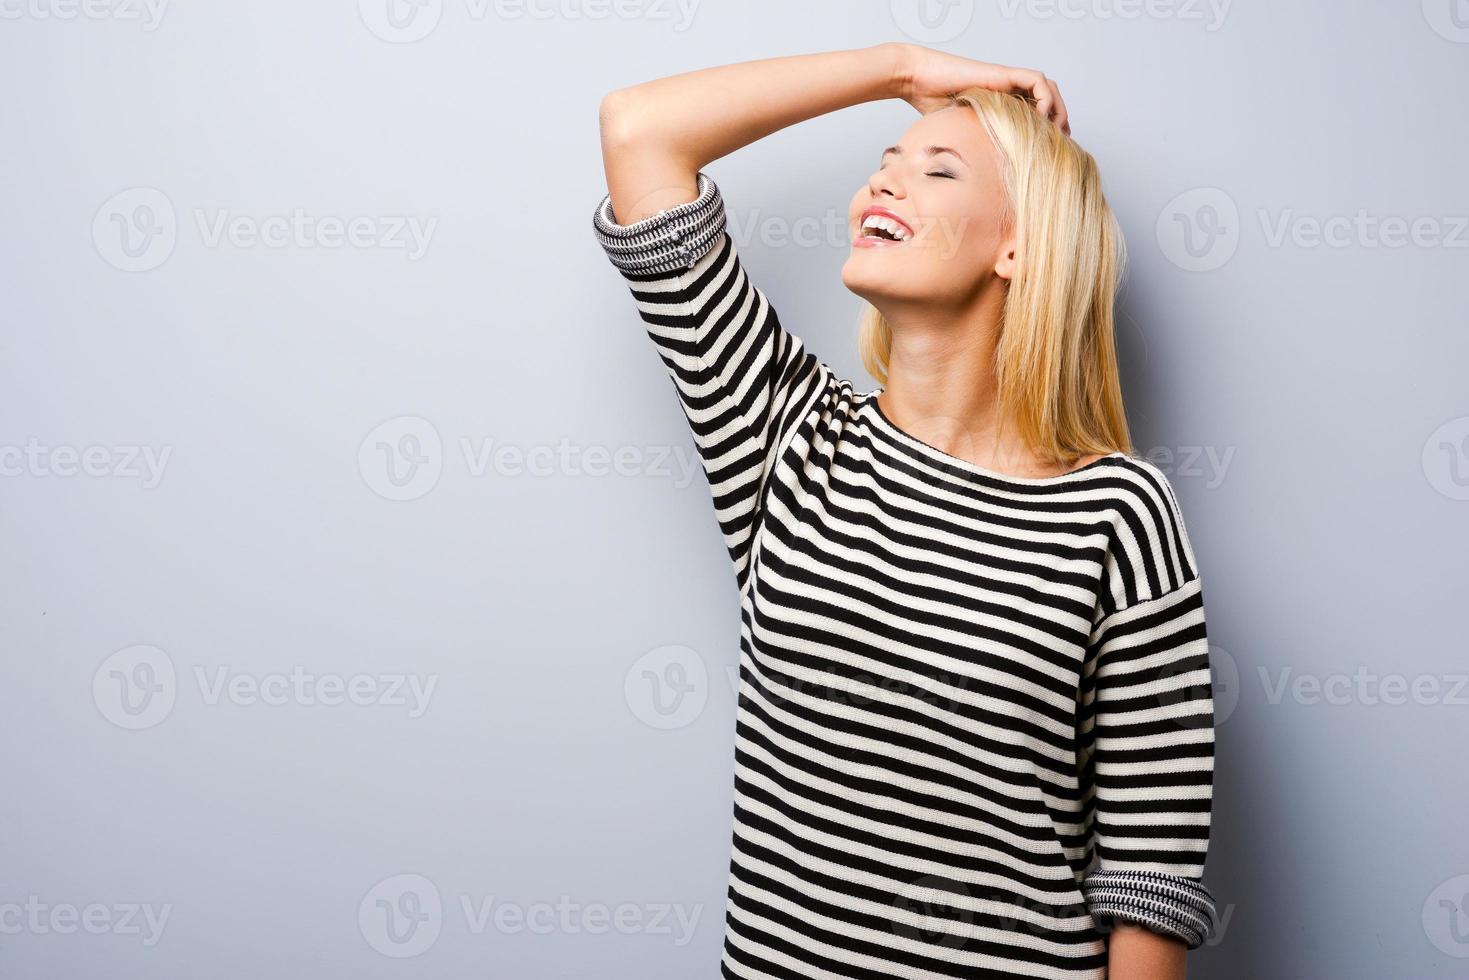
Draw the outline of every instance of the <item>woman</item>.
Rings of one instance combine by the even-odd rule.
[[[679,74],[610,93],[600,107],[607,194],[593,214],[597,238],[626,281],[691,425],[733,564],[742,605],[734,834],[721,973],[736,978],[1183,978],[1185,953],[1215,933],[1214,900],[1202,881],[1211,810],[1213,716],[1200,576],[1174,493],[1162,471],[1131,451],[1115,361],[1111,314],[1123,245],[1090,156],[1070,139],[1066,107],[1054,83],[1035,71],[985,64],[907,44],[762,60]],[[738,259],[708,163],[785,126],[856,103],[901,97],[922,113],[851,198],[845,284],[869,303],[860,339],[864,362],[881,386],[861,394],[790,334]]]

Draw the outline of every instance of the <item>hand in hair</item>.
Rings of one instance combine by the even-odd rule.
[[[975,87],[1020,95],[1033,102],[1041,114],[1056,123],[1064,133],[1070,134],[1068,111],[1056,83],[1037,70],[982,62],[913,44],[903,44],[901,48],[901,98],[923,114],[948,105],[948,94]]]

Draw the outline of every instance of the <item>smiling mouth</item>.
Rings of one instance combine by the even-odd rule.
[[[880,213],[868,213],[862,217],[859,235],[853,243],[864,247],[883,246],[896,246],[913,238],[913,232],[904,222]]]

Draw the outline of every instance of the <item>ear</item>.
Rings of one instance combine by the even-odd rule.
[[[1016,238],[1012,235],[1002,240],[994,269],[995,274],[999,277],[1008,280],[1012,279],[1015,271],[1016,259]]]

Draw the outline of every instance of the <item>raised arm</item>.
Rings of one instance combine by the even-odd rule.
[[[601,139],[608,190],[593,212],[593,229],[609,260],[624,278],[689,421],[740,589],[748,585],[756,531],[764,517],[766,480],[803,420],[850,387],[783,325],[774,305],[747,273],[726,224],[725,200],[703,166],[788,125],[843,107],[884,98],[900,98],[922,112],[943,105],[946,94],[975,85],[1034,93],[1036,104],[1064,123],[1064,111],[1053,85],[1039,72],[982,63],[909,44],[887,43],[868,48],[749,61],[664,77],[609,93],[600,104]]]
[[[890,42],[864,48],[763,59],[706,68],[661,78],[610,92],[601,102],[599,119],[606,179],[613,210],[623,225],[691,200],[697,195],[696,175],[706,164],[790,125],[851,105],[891,98],[903,99],[923,113],[944,104],[946,94],[974,86],[1028,94],[1041,112],[1069,132],[1067,111],[1056,84],[1038,70],[981,62],[911,44]]]
[[[910,47],[897,43],[885,43],[866,48],[763,59],[702,69],[657,79],[614,91],[603,98],[599,115],[604,168],[613,211],[620,224],[630,224],[664,209],[693,200],[697,196],[696,175],[706,164],[785,127],[847,106],[903,96]]]

